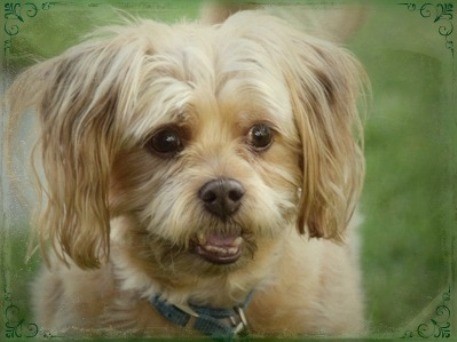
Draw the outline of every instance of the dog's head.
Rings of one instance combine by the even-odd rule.
[[[109,33],[74,47],[57,57],[33,67],[20,76],[10,92],[12,113],[22,112],[25,106],[35,106],[41,126],[39,157],[44,168],[43,203],[38,223],[43,238],[51,241],[59,254],[68,256],[79,266],[85,268],[96,267],[109,252],[110,236],[110,221],[117,217],[128,217],[131,236],[143,258],[185,272],[219,272],[236,268],[253,261],[293,228],[310,236],[340,240],[357,201],[363,177],[360,123],[356,108],[360,71],[358,63],[343,49],[295,31],[277,19],[252,12],[241,12],[219,25],[180,24],[172,26],[146,21],[112,29]]]

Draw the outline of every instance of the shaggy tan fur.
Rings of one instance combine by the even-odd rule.
[[[196,332],[174,326],[159,315],[147,301],[157,293],[173,304],[193,303],[218,307],[228,307],[240,304],[252,290],[253,299],[246,312],[252,334],[306,334],[355,335],[364,331],[362,290],[352,229],[357,219],[353,217],[361,189],[364,171],[361,126],[356,104],[362,72],[358,62],[344,49],[295,30],[279,19],[259,12],[248,11],[235,14],[219,25],[187,23],[170,26],[152,21],[139,21],[123,27],[112,27],[57,57],[32,67],[16,79],[9,94],[11,115],[16,122],[27,107],[33,107],[40,118],[40,144],[34,156],[45,170],[40,180],[41,205],[37,212],[37,228],[48,263],[36,281],[33,292],[37,318],[42,327],[57,332],[93,333],[102,330],[148,334],[187,335]],[[234,178],[246,189],[241,206],[229,220],[223,220],[209,213],[198,198],[199,189],[211,179]],[[192,244],[211,235],[238,235],[242,238],[241,255],[235,262],[222,265],[209,262],[192,251]],[[150,149],[151,142],[163,128],[171,128],[178,133],[184,147],[176,155],[164,157]],[[272,143],[262,151],[253,147],[251,129],[260,123],[270,128]]]

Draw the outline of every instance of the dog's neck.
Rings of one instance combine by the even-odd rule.
[[[250,271],[230,273],[214,277],[201,278],[196,275],[192,277],[188,276],[171,275],[167,278],[159,278],[155,276],[147,266],[140,263],[132,263],[128,253],[116,251],[113,255],[112,260],[117,277],[120,281],[120,285],[123,290],[136,292],[142,297],[149,300],[158,294],[168,302],[175,305],[187,305],[191,303],[195,305],[224,308],[228,308],[236,306],[244,302],[252,291],[260,290],[275,280],[269,267],[264,269],[258,269],[251,272]]]
[[[191,303],[195,305],[224,308],[230,308],[243,303],[252,291],[260,290],[275,281],[275,269],[280,253],[272,253],[262,261],[238,270],[221,274],[216,276],[209,276],[203,277],[198,274],[185,275],[169,272],[165,274],[154,265],[138,258],[138,250],[129,249],[125,244],[119,243],[126,237],[117,235],[115,221],[112,225],[113,232],[112,237],[112,256],[111,261],[122,289],[136,292],[141,297],[149,300],[159,295],[168,302],[175,305],[187,305]]]

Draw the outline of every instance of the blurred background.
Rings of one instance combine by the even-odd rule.
[[[367,163],[367,173],[361,208],[364,217],[361,258],[366,296],[366,309],[372,337],[423,337],[427,336],[446,337],[449,319],[435,310],[443,304],[451,309],[451,302],[455,303],[452,287],[455,281],[454,262],[456,215],[457,157],[456,153],[457,139],[455,52],[452,48],[457,35],[451,31],[455,14],[452,2],[416,1],[380,1],[359,2],[367,9],[358,29],[345,44],[359,58],[366,69],[372,84],[372,96],[365,121],[365,144]],[[111,23],[118,16],[115,7],[136,16],[171,22],[185,18],[191,20],[198,17],[202,1],[173,0],[137,1],[85,1],[41,1],[20,1],[2,2],[3,17],[1,88],[2,92],[20,70],[37,61],[54,56],[81,40],[83,35],[98,27]],[[40,264],[39,255],[25,263],[28,226],[28,206],[13,195],[7,180],[5,162],[2,157],[0,230],[2,305],[14,304],[26,322],[31,322],[28,285]],[[269,4],[306,4],[329,7],[347,5],[345,1],[250,1]],[[24,137],[18,137],[21,158],[30,147],[27,143],[31,128],[24,124]],[[27,178],[19,167],[16,175],[27,188]],[[4,114],[0,122],[1,134],[6,132]]]

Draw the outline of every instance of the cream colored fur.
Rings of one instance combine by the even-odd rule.
[[[150,21],[139,21],[123,27],[110,28],[59,56],[30,68],[16,80],[9,94],[10,108],[14,122],[27,107],[34,107],[39,117],[41,137],[34,156],[44,167],[44,177],[40,180],[41,204],[37,211],[37,230],[48,261],[33,286],[35,311],[39,325],[56,333],[181,335],[196,334],[190,329],[182,329],[171,324],[155,312],[147,300],[158,293],[174,304],[194,303],[219,307],[229,307],[241,303],[252,290],[254,295],[246,313],[251,332],[256,335],[358,335],[364,331],[363,302],[357,253],[352,242],[354,214],[363,180],[362,132],[356,104],[363,73],[357,61],[344,49],[295,30],[279,19],[259,12],[246,11],[235,14],[218,26],[187,22],[170,26]],[[199,190],[207,181],[220,177],[237,179],[246,189],[241,208],[226,222],[206,212],[197,196]],[[190,252],[195,237],[216,232],[240,233],[243,238],[242,256],[229,266],[213,264]],[[170,126],[180,130],[184,148],[176,156],[163,158],[146,147],[161,128]],[[271,146],[261,151],[254,150],[249,140],[250,129],[258,123],[269,125],[273,135]]]

